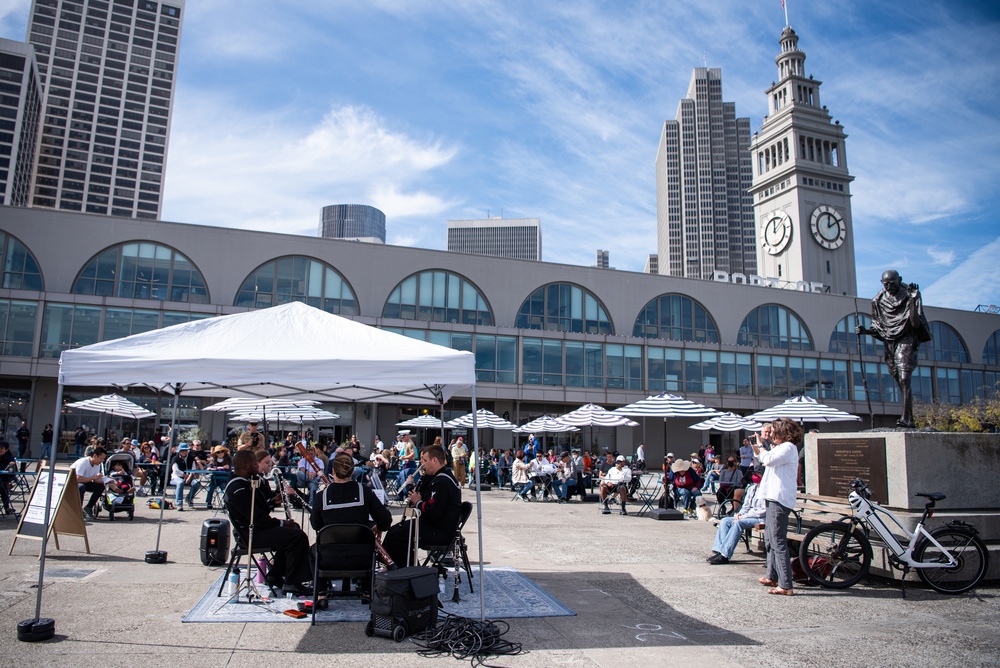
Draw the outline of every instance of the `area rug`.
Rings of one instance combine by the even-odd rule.
[[[485,617],[491,619],[569,616],[576,614],[515,569],[490,567],[484,569]],[[222,578],[221,576],[182,621],[191,623],[208,622],[286,622],[310,623],[310,617],[295,619],[284,614],[285,610],[295,608],[299,599],[276,599],[264,605],[230,602],[228,596],[217,597]],[[470,594],[464,575],[459,590],[461,600],[455,603],[450,600],[453,589],[453,575],[449,574],[445,590],[448,598],[444,603],[444,611],[457,616],[478,618],[480,613],[480,584],[478,568],[473,567],[475,594]],[[328,610],[317,610],[316,622],[353,622],[368,621],[370,616],[369,608],[357,599],[331,599]],[[262,592],[267,594],[267,589],[262,586]]]

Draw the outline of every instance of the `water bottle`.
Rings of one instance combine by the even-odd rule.
[[[235,595],[239,587],[240,573],[238,568],[234,568],[230,573],[227,583],[226,592],[227,596],[231,596]]]
[[[444,603],[445,600],[446,578],[445,575],[441,575],[439,579],[439,600]]]

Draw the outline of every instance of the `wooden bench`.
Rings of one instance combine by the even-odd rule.
[[[790,515],[787,537],[789,542],[801,542],[810,529],[820,524],[838,521],[853,514],[852,508],[846,499],[839,497],[835,497],[807,494],[801,492],[796,495],[796,504]],[[755,527],[747,530],[744,541],[750,551],[750,539],[756,539],[759,545],[763,545],[764,537],[764,526],[762,522]]]

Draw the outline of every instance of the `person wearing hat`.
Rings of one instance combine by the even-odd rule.
[[[227,447],[223,445],[218,445],[212,448],[209,459],[207,463],[208,470],[212,471],[206,494],[206,508],[213,509],[214,492],[218,489],[223,489],[230,478],[232,467],[232,461],[231,456]]]
[[[190,447],[186,442],[182,442],[178,445],[177,452],[171,461],[171,484],[175,484],[175,504],[178,511],[183,511],[184,495],[185,484],[189,486],[187,501],[192,508],[194,504],[194,497],[200,489],[201,485],[200,480],[200,462],[191,453]]]
[[[247,449],[255,452],[266,447],[266,443],[263,434],[258,431],[258,421],[250,421],[248,424],[248,430],[240,434],[237,446],[237,451]]]
[[[701,481],[697,473],[693,470],[689,461],[681,459],[674,462],[671,467],[673,475],[673,483],[678,500],[682,506],[685,515],[696,516],[695,499],[701,495]]]
[[[614,466],[608,470],[602,479],[600,489],[601,502],[600,506],[602,514],[610,514],[610,496],[618,494],[621,505],[619,515],[628,515],[626,507],[628,484],[631,480],[631,469],[626,466],[625,456],[619,455],[614,459]]]

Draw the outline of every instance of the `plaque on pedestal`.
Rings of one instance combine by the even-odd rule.
[[[886,438],[857,437],[841,438],[827,438],[819,437],[817,441],[817,459],[818,489],[819,495],[846,498],[850,490],[849,484],[856,478],[862,478],[872,490],[872,500],[882,504],[888,504],[888,483],[886,457]]]

